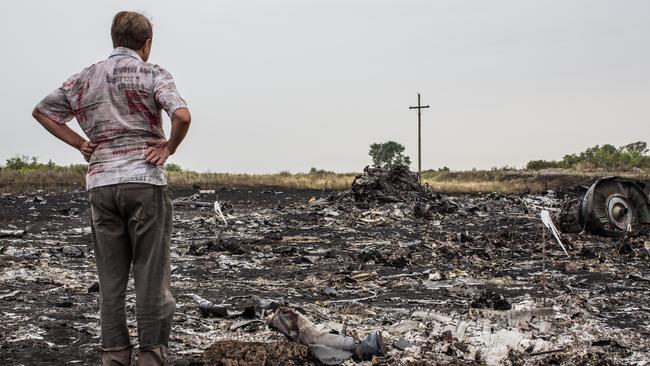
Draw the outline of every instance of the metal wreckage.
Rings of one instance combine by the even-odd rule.
[[[538,365],[647,364],[650,359],[650,308],[647,302],[650,294],[649,187],[645,183],[616,177],[603,178],[586,185],[535,194],[440,194],[419,183],[417,175],[402,166],[391,169],[366,168],[348,191],[267,190],[255,189],[180,190],[176,192],[172,253],[174,294],[178,304],[171,346],[171,365],[428,365],[439,364]],[[99,342],[97,278],[94,270],[86,193],[77,191],[24,194],[3,194],[0,198],[0,359],[7,364],[95,364]],[[134,295],[127,296],[127,311],[133,319]],[[135,336],[135,323],[128,324]]]

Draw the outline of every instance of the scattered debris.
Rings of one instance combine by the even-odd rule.
[[[201,315],[205,317],[209,316],[213,316],[223,318],[228,316],[228,312],[226,306],[220,306],[216,305],[209,301],[204,299],[197,295],[191,294],[193,299],[198,302]]]
[[[356,201],[352,190],[323,195],[323,191],[271,190],[221,188],[203,193],[190,189],[173,192],[180,204],[175,206],[171,256],[173,290],[177,305],[170,345],[171,365],[206,364],[250,365],[269,364],[318,365],[320,356],[333,362],[351,354],[343,364],[417,365],[430,364],[642,364],[650,358],[648,299],[650,292],[650,242],[642,230],[612,238],[581,231],[565,233],[562,220],[557,221],[570,261],[559,245],[545,246],[546,275],[541,277],[543,252],[541,210],[557,219],[568,199],[583,198],[588,188],[560,190],[538,194],[487,194],[431,195],[416,186],[408,194],[390,193],[396,200],[371,199]],[[26,230],[22,237],[8,236],[0,238],[0,357],[6,364],[47,364],[53,359],[68,364],[98,364],[99,329],[97,276],[94,267],[86,192],[70,192],[0,195],[0,227],[9,231]],[[280,307],[297,310],[313,327],[311,334],[340,343],[307,346],[291,340],[265,325]],[[126,309],[130,321],[134,320],[135,302],[130,281]],[[426,220],[415,213],[417,201],[431,205]],[[79,215],[61,215],[59,209],[68,207],[79,211]],[[217,200],[228,225],[213,210]],[[369,196],[383,197],[386,191],[366,190]],[[354,360],[358,359],[381,353],[365,363]],[[200,301],[186,294],[200,294]]]
[[[395,340],[394,346],[398,349],[402,351],[404,351],[410,347],[412,347],[412,343],[407,340],[403,337],[400,337],[396,342]]]
[[[331,297],[335,297],[339,296],[339,292],[335,289],[330,287],[327,287],[323,289],[323,294],[326,296]]]
[[[202,195],[197,193],[190,196],[184,196],[173,200],[173,205],[183,207],[181,206],[198,207],[214,207],[214,203],[212,202],[201,201]]]
[[[486,291],[481,293],[480,297],[473,301],[469,307],[481,309],[506,310],[510,310],[512,307],[510,303],[505,299],[503,295],[492,291]]]
[[[561,240],[559,231],[558,231],[553,222],[551,218],[550,214],[548,210],[542,210],[540,214],[541,215],[541,219],[543,223],[549,230],[557,241],[560,246],[568,257],[570,257],[566,249]]]
[[[75,208],[69,207],[65,207],[63,208],[58,210],[59,212],[60,213],[65,216],[74,216],[79,214],[80,210]]]
[[[372,360],[376,357],[383,356],[386,354],[386,351],[383,338],[381,332],[378,330],[374,330],[359,342],[356,346],[353,351],[355,360],[363,361],[367,361]]]
[[[0,296],[0,300],[5,299],[9,299],[16,298],[14,297],[20,293],[20,290],[16,290],[10,293],[2,294]]]
[[[81,258],[85,256],[83,249],[82,249],[75,246],[67,245],[61,248],[60,249],[61,253],[66,256],[74,258]]]
[[[214,210],[215,214],[218,214],[219,216],[223,221],[225,225],[228,225],[227,221],[223,213],[220,205],[218,201],[215,201],[214,204]]]
[[[21,238],[26,234],[26,230],[0,230],[0,238],[9,238],[13,237],[16,238]]]

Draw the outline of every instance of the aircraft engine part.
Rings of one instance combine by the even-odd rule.
[[[593,234],[611,237],[622,237],[626,235],[639,233],[650,229],[650,207],[646,184],[640,182],[617,177],[607,177],[598,180],[591,185],[584,196],[570,199],[565,202],[557,217],[563,232],[580,232],[584,230]]]

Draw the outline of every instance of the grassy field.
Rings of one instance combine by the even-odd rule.
[[[614,176],[619,176],[642,180],[650,180],[650,172],[621,172],[601,170],[581,171],[566,169],[552,169],[535,171],[529,170],[495,169],[497,170],[478,170],[455,172],[423,172],[423,181],[431,186],[436,191],[449,192],[542,192],[560,187],[572,186],[585,183],[597,177]]]
[[[558,169],[538,171],[501,169],[495,170],[453,172],[447,171],[428,171],[423,173],[423,182],[430,185],[435,191],[460,193],[466,192],[541,192],[561,186],[569,186],[584,183],[595,177],[616,175],[650,181],[650,172],[625,173],[606,171],[596,171],[582,172]],[[181,171],[168,171],[169,185],[173,188],[190,188],[197,185],[204,189],[216,189],[224,187],[276,187],[288,189],[325,189],[330,190],[349,189],[357,173],[347,173],[343,174],[326,172],[312,173],[242,174],[214,173],[201,173]],[[41,189],[50,190],[83,189],[85,182],[85,168],[81,166],[33,169],[0,169],[0,192],[18,192]]]

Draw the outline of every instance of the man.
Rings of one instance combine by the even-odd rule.
[[[172,215],[171,197],[167,190],[163,163],[175,152],[188,131],[191,118],[187,105],[178,92],[170,74],[158,66],[147,63],[151,49],[153,32],[151,23],[145,16],[134,12],[119,12],[113,19],[111,33],[114,49],[109,58],[91,66],[72,76],[59,88],[44,98],[33,110],[33,117],[56,137],[79,150],[89,164],[86,181],[90,199],[94,249],[100,287],[100,309],[102,365],[130,365],[132,347],[126,322],[125,297],[129,271],[132,265],[135,286],[137,327],[139,342],[138,365],[165,365],[175,302],[170,291],[170,242]],[[169,140],[165,139],[161,121],[161,108],[170,116],[172,126]],[[76,118],[89,140],[84,139],[64,123]]]

